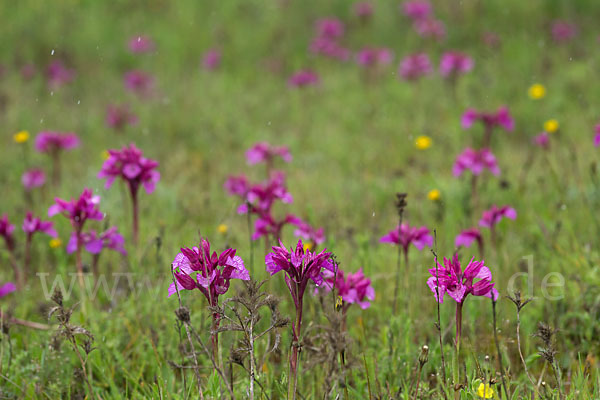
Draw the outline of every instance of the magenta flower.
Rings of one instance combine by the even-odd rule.
[[[454,164],[452,173],[456,177],[461,176],[464,170],[470,170],[473,175],[477,176],[481,174],[485,168],[495,175],[499,175],[500,171],[495,157],[489,149],[475,150],[471,148],[466,148],[457,158]]]
[[[124,237],[117,231],[117,227],[113,226],[99,235],[93,230],[86,232],[81,235],[82,239],[82,244],[87,252],[94,254],[99,254],[104,248],[109,249],[120,253],[126,256],[127,252],[124,247]],[[67,253],[70,254],[77,250],[77,236],[73,232],[66,247]]]
[[[597,124],[595,127],[594,145],[596,147],[600,146],[600,124]]]
[[[17,289],[13,282],[9,282],[2,285],[0,287],[0,298],[4,297],[9,294],[16,291]]]
[[[249,165],[253,165],[258,163],[265,162],[269,165],[272,165],[273,159],[277,156],[281,157],[285,162],[291,162],[292,157],[287,146],[273,146],[266,142],[258,142],[246,152],[246,158]]]
[[[366,47],[359,51],[356,56],[356,60],[359,65],[365,67],[371,67],[379,65],[387,65],[391,63],[393,57],[392,53],[389,49],[383,48],[370,48]]]
[[[564,21],[558,20],[553,22],[551,30],[553,40],[558,43],[564,43],[569,41],[574,38],[577,34],[577,25]]]
[[[370,301],[375,300],[375,293],[374,289],[371,285],[371,280],[365,277],[361,267],[356,273],[348,273],[345,277],[345,273],[338,268],[337,275],[327,270],[323,272],[325,279],[324,283],[321,287],[326,291],[331,291],[334,287],[337,291],[339,296],[341,296],[343,301],[342,309],[345,314],[352,303],[356,304],[362,309],[366,309],[370,307]]]
[[[119,131],[123,130],[127,125],[134,126],[138,121],[138,117],[132,112],[130,110],[128,105],[108,105],[106,111],[106,116],[105,120],[107,125],[108,126]]]
[[[288,80],[288,86],[298,88],[310,86],[314,86],[318,84],[320,80],[318,74],[310,70],[306,69],[307,70],[301,70],[293,74]]]
[[[310,242],[314,247],[321,244],[325,241],[325,237],[323,228],[315,229],[308,223],[298,218],[295,222],[291,222],[298,228],[294,231],[294,236],[299,237]]]
[[[61,60],[55,60],[47,67],[46,72],[47,81],[50,86],[57,87],[67,84],[73,81],[76,74],[74,69],[70,69],[65,66]]]
[[[15,226],[10,223],[6,214],[4,214],[0,220],[0,235],[4,240],[7,248],[9,252],[13,252],[15,247],[15,242],[13,234]]]
[[[332,39],[340,38],[344,33],[344,24],[339,19],[333,18],[325,18],[317,20],[315,27],[317,37]]]
[[[410,18],[414,20],[418,20],[425,19],[429,18],[432,12],[432,8],[429,2],[424,0],[414,0],[410,1],[407,1],[402,4],[402,10],[405,15]]]
[[[481,248],[482,238],[481,232],[475,228],[471,228],[462,231],[456,236],[455,241],[455,246],[458,247],[466,247],[466,248],[470,247],[473,242],[476,240]]]
[[[360,1],[353,4],[353,11],[356,16],[363,20],[369,19],[372,16],[373,12],[373,6],[370,2],[366,1]]]
[[[415,20],[414,25],[413,24],[415,30],[421,37],[428,38],[433,38],[437,40],[443,39],[446,35],[446,31],[444,23],[442,21],[431,18],[421,19]]]
[[[87,220],[103,220],[103,214],[99,211],[98,206],[101,197],[93,195],[91,189],[85,188],[79,198],[68,201],[59,198],[55,198],[55,204],[48,208],[48,216],[51,217],[58,214],[62,214],[71,221],[71,225],[76,233],[81,233],[84,225]]]
[[[139,35],[131,38],[128,42],[128,46],[129,50],[133,53],[146,53],[151,52],[155,50],[155,44],[151,38],[143,35]]]
[[[145,97],[151,94],[154,84],[154,78],[149,74],[143,71],[139,70],[133,70],[128,72],[124,76],[124,85],[126,89],[138,95],[138,96]]]
[[[243,174],[239,176],[232,176],[228,177],[224,185],[225,189],[229,195],[236,195],[241,197],[245,199],[250,189],[250,184],[248,180]]]
[[[270,237],[275,240],[280,240],[283,227],[288,224],[296,224],[300,222],[299,218],[291,214],[289,214],[284,218],[280,220],[276,220],[269,211],[264,213],[260,214],[255,223],[255,229],[252,235],[252,240],[256,240],[262,237]]]
[[[55,204],[48,208],[48,216],[51,217],[57,214],[61,214],[70,220],[76,239],[76,263],[80,279],[80,284],[83,288],[83,265],[81,259],[81,250],[83,246],[83,228],[87,220],[103,220],[103,214],[99,211],[98,206],[101,197],[93,195],[91,189],[85,188],[79,198],[68,201],[59,198],[55,198]]]
[[[210,253],[210,243],[203,238],[198,247],[188,248],[182,248],[173,261],[172,266],[176,280],[177,286],[173,283],[169,286],[168,296],[175,294],[177,290],[190,290],[199,289],[204,295],[211,306],[217,306],[219,296],[226,293],[229,287],[231,279],[249,280],[250,276],[241,257],[235,255],[236,250],[231,248],[224,251],[219,255],[215,252]]]
[[[400,229],[396,228],[392,230],[387,234],[380,238],[380,242],[393,244],[401,246],[407,255],[409,247],[412,243],[418,250],[422,250],[426,246],[433,246],[433,238],[430,233],[429,229],[424,226],[418,227],[411,226],[407,223],[403,223],[400,227]]]
[[[459,52],[449,51],[451,52],[445,52],[442,56],[439,67],[441,75],[446,78],[449,77],[455,77],[459,75],[464,74],[472,70],[474,63],[472,58],[463,53]]]
[[[444,267],[438,263],[437,274],[438,279],[436,279],[436,269],[433,268],[428,271],[432,276],[426,281],[438,303],[443,303],[444,297],[447,293],[457,303],[462,304],[468,295],[492,297],[497,298],[499,293],[494,287],[494,283],[492,283],[492,276],[489,268],[485,266],[483,261],[475,261],[472,259],[463,271],[457,256],[455,254],[452,260],[444,258]],[[435,290],[439,291],[439,297]]]
[[[138,192],[141,184],[148,194],[154,191],[156,183],[160,180],[160,173],[156,170],[159,165],[157,161],[145,158],[141,150],[137,148],[134,144],[130,144],[129,147],[125,146],[120,150],[108,150],[109,157],[104,163],[101,170],[98,175],[98,178],[106,180],[105,188],[109,188],[117,177],[125,181],[128,185],[133,205],[133,235],[134,243],[137,243],[138,233]]]
[[[544,131],[539,134],[533,138],[533,143],[538,146],[544,149],[548,149],[550,146],[549,135],[548,133]]]
[[[501,107],[495,112],[479,112],[473,109],[467,109],[464,113],[461,119],[461,124],[464,129],[469,129],[476,121],[480,121],[484,124],[486,131],[498,127],[502,127],[505,131],[509,132],[514,129],[514,121],[509,112],[508,107]]]
[[[41,169],[37,168],[34,168],[27,171],[22,175],[21,180],[24,187],[28,192],[34,188],[42,186],[45,184],[46,178],[45,172]]]
[[[322,37],[320,36],[313,39],[310,45],[309,49],[312,53],[325,56],[326,57],[342,61],[345,61],[349,59],[351,52],[346,48],[339,44],[336,40],[329,37]]]
[[[43,221],[39,218],[33,216],[32,212],[28,211],[22,226],[23,231],[25,232],[28,237],[34,236],[32,235],[37,232],[43,233],[50,236],[54,238],[59,237],[55,229],[54,230],[53,222],[49,221]]]
[[[276,200],[280,200],[284,203],[288,204],[293,202],[293,197],[287,190],[285,183],[285,175],[279,171],[275,171],[271,176],[267,182],[252,185],[246,194],[245,203],[238,208],[238,213],[243,214],[248,212],[248,211],[262,215],[269,212],[273,204]],[[248,210],[248,202],[250,206]]]
[[[432,67],[428,56],[424,53],[418,53],[409,55],[402,59],[399,68],[398,72],[401,77],[406,80],[416,80],[432,72]]]
[[[508,218],[514,220],[517,216],[516,210],[509,206],[496,207],[498,206],[493,205],[489,210],[484,211],[482,217],[479,222],[480,226],[492,229],[498,223],[504,218]]]
[[[322,284],[324,280],[323,272],[327,270],[335,274],[338,267],[330,260],[331,254],[324,249],[319,254],[304,250],[303,242],[299,240],[295,249],[292,248],[288,251],[280,240],[280,247],[273,246],[273,251],[265,257],[266,270],[271,276],[281,271],[285,273],[284,277],[296,309],[296,318],[292,325],[293,342],[289,358],[290,373],[288,393],[296,393],[299,345],[302,321],[303,297],[310,279],[318,286]]]
[[[35,148],[38,152],[54,154],[63,150],[71,150],[79,146],[80,142],[79,137],[74,133],[65,133],[50,131],[42,131],[37,136],[35,142]]]
[[[216,49],[211,49],[204,53],[202,60],[202,65],[204,69],[209,70],[213,70],[217,69],[220,65],[222,56],[220,50]]]

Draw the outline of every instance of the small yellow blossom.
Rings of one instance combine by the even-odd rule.
[[[313,247],[313,244],[311,243],[305,243],[304,246],[304,251],[311,251]]]
[[[437,201],[440,200],[441,196],[441,194],[440,190],[436,189],[433,189],[429,191],[427,196],[429,200],[433,201]]]
[[[107,160],[110,156],[109,152],[107,150],[103,150],[105,151],[102,151],[101,156],[103,160]]]
[[[30,136],[28,131],[23,130],[14,134],[13,138],[15,142],[20,144],[25,143],[28,141]]]
[[[335,308],[336,310],[340,310],[342,308],[343,304],[343,300],[341,296],[337,296],[336,302],[335,304]]]
[[[58,248],[62,246],[62,241],[58,238],[54,238],[50,240],[49,243],[50,248],[54,249]]]
[[[222,234],[226,234],[228,230],[228,226],[224,224],[219,224],[217,228],[218,233]]]
[[[559,122],[555,119],[550,119],[546,121],[545,121],[543,127],[544,125],[544,131],[550,133],[556,132],[559,128],[560,127]]]
[[[262,372],[264,373],[268,373],[268,369],[269,371],[268,366],[266,360],[262,366]]]
[[[533,85],[529,87],[528,92],[530,98],[536,100],[545,97],[546,93],[546,89],[543,85],[538,83]]]
[[[478,388],[477,393],[477,395],[481,398],[485,399],[489,399],[493,397],[494,393],[493,389],[491,388],[489,384],[487,384],[481,383]]]
[[[425,150],[432,146],[432,139],[427,136],[423,135],[418,137],[417,137],[415,141],[415,147],[419,150]]]

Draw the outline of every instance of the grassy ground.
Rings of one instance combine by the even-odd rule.
[[[101,209],[127,236],[129,257],[103,254],[101,271],[131,273],[131,282],[108,280],[113,296],[101,290],[92,300],[74,283],[68,306],[79,302],[71,321],[89,330],[95,337],[88,364],[93,390],[100,398],[195,398],[193,371],[182,373],[169,362],[182,363],[182,332],[176,324],[177,299],[166,298],[171,262],[180,247],[197,245],[199,231],[217,248],[236,247],[256,280],[268,279],[264,267],[264,242],[256,242],[251,262],[246,219],[235,212],[239,202],[221,188],[228,175],[246,172],[255,180],[264,176],[262,167],[247,168],[243,152],[258,140],[289,146],[294,162],[283,165],[294,204],[277,206],[277,212],[292,212],[326,229],[326,247],[335,253],[343,269],[353,271],[362,266],[378,294],[370,309],[351,308],[348,317],[349,398],[412,398],[420,346],[430,346],[429,362],[423,368],[420,398],[440,398],[441,361],[436,328],[436,303],[425,283],[434,258],[429,250],[411,250],[409,269],[403,269],[399,313],[392,313],[393,281],[396,275],[396,249],[377,240],[396,225],[395,192],[408,192],[407,221],[436,230],[438,255],[453,255],[455,234],[477,223],[482,211],[493,204],[514,206],[519,218],[499,224],[497,247],[487,249],[486,262],[503,297],[511,277],[532,265],[531,288],[536,299],[521,312],[522,347],[530,372],[537,379],[545,370],[548,398],[558,398],[555,379],[538,353],[539,340],[531,336],[541,320],[559,329],[556,342],[564,392],[572,399],[600,397],[597,369],[600,295],[597,240],[600,227],[594,215],[600,201],[593,134],[600,91],[595,75],[599,65],[597,23],[600,7],[595,1],[468,1],[435,3],[435,16],[444,21],[449,35],[440,43],[419,38],[394,2],[376,2],[371,23],[359,24],[348,1],[181,1],[28,1],[0,3],[0,60],[6,70],[0,84],[1,147],[0,176],[4,188],[0,208],[17,226],[28,208],[43,216],[55,197],[71,198],[89,186],[102,197]],[[79,361],[67,342],[53,350],[53,333],[12,326],[2,340],[0,394],[4,398],[76,398],[88,392],[79,373]],[[130,211],[125,188],[117,184],[107,191],[96,175],[102,164],[102,151],[133,142],[160,163],[161,180],[155,193],[141,196],[141,241],[136,249],[130,242]],[[460,128],[460,116],[466,108],[493,109],[507,104],[517,123],[514,133],[496,132],[491,143],[503,173],[497,178],[485,174],[479,190],[479,201],[472,210],[470,179],[452,177],[451,168],[457,155],[468,145],[478,145],[482,132],[479,126],[466,131]],[[32,206],[25,204],[20,178],[26,164],[49,167],[49,160],[33,151],[32,142],[21,146],[13,142],[14,131],[70,130],[81,135],[82,147],[63,156],[64,179],[60,185],[35,192]],[[395,53],[394,64],[369,81],[355,63],[332,61],[308,53],[315,19],[335,15],[347,24],[343,43],[354,51],[366,45],[390,47]],[[477,399],[478,380],[498,372],[489,299],[471,298],[465,306],[465,359],[468,382],[460,398]],[[411,52],[426,51],[436,66],[443,51],[456,48],[473,56],[476,68],[459,80],[455,90],[436,73],[413,84],[397,79],[398,59]],[[515,306],[504,297],[498,303],[498,338],[514,399],[532,391],[517,351]],[[31,279],[25,289],[1,299],[1,308],[19,318],[44,323],[50,303],[41,279]],[[343,383],[336,377],[330,394],[322,392],[331,363],[318,364],[309,348],[302,355],[299,391],[304,398],[344,397]],[[63,248],[51,249],[40,235],[35,242],[34,264],[52,280],[59,275],[69,284],[76,264]],[[287,353],[291,339],[288,328],[282,330],[281,355],[269,359],[259,377],[270,398],[284,398],[287,390]],[[105,105],[126,101],[139,117],[139,124],[118,134],[104,125]],[[122,75],[135,67],[152,73],[157,81],[154,95],[143,100],[123,90]],[[208,343],[210,318],[205,299],[197,292],[182,294],[198,333]],[[76,79],[69,85],[50,90],[40,70],[55,58],[78,70]],[[454,307],[449,300],[440,306],[447,370],[451,377]],[[306,66],[320,73],[322,85],[304,90],[288,89],[287,77]],[[580,32],[572,42],[558,45],[551,40],[550,25],[557,18],[577,23]],[[206,397],[228,396],[205,355],[199,359]],[[316,334],[328,323],[318,299],[307,294],[304,323]],[[124,47],[127,39],[142,32],[156,40],[156,52],[134,56]],[[530,142],[550,117],[559,120],[561,129],[551,135],[551,150],[536,149]],[[277,275],[264,287],[280,296],[282,314],[291,316],[294,309],[281,276]],[[223,50],[223,62],[217,71],[200,69],[201,53],[214,46]],[[240,366],[233,367],[236,397],[245,398],[248,378]],[[221,334],[221,358],[226,361],[239,333]],[[22,81],[18,68],[31,61],[39,68],[32,82]],[[544,99],[532,101],[526,91],[534,83],[542,83],[549,91]],[[0,283],[13,279],[7,253],[2,249]],[[487,31],[497,32],[502,46],[491,50],[480,38]],[[414,138],[422,134],[432,137],[432,148],[417,151]],[[542,288],[548,273],[559,273],[565,285]],[[55,219],[63,243],[69,236],[69,224]],[[441,201],[429,201],[427,192],[439,188]],[[476,254],[473,248],[460,250],[463,262]],[[294,240],[291,227],[282,236],[288,247]],[[228,226],[226,235],[216,231],[220,223]],[[232,282],[229,297],[242,287]],[[517,278],[517,285],[527,292],[527,283]],[[560,277],[552,276],[545,283],[560,283]],[[454,397],[450,382],[443,385]]]

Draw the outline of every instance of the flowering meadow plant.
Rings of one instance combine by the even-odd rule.
[[[292,157],[288,147],[284,146],[273,146],[266,142],[259,142],[250,148],[246,153],[247,164],[252,165],[260,163],[265,163],[269,166],[273,164],[274,159],[277,157],[288,163],[292,161]]]
[[[139,189],[142,185],[148,194],[152,193],[155,189],[156,184],[160,179],[160,174],[157,170],[159,164],[157,161],[150,159],[144,157],[142,151],[133,144],[124,147],[120,150],[108,150],[109,157],[104,163],[101,170],[98,174],[98,178],[107,180],[105,186],[108,189],[114,182],[118,178],[126,182],[128,187],[133,207],[133,242],[137,244],[139,225],[139,212],[138,195]]]
[[[500,175],[500,170],[495,157],[489,149],[476,150],[471,148],[466,148],[457,158],[452,168],[452,172],[455,177],[461,176],[465,170],[469,170],[474,176],[478,176],[486,169],[490,171],[493,175]]]
[[[408,254],[410,244],[415,246],[419,250],[423,250],[424,247],[433,245],[433,238],[428,228],[424,226],[419,227],[411,226],[407,223],[403,223],[400,227],[392,230],[387,234],[380,238],[380,243],[387,243],[401,246],[405,254]]]
[[[127,44],[128,49],[133,53],[148,53],[154,51],[156,47],[154,42],[149,36],[143,35],[138,35],[130,38]]]
[[[21,178],[21,181],[26,191],[30,191],[35,188],[40,187],[44,185],[46,181],[46,174],[42,169],[38,168],[34,168],[24,172]]]
[[[52,176],[52,180],[55,185],[59,183],[61,178],[61,156],[62,152],[71,150],[77,148],[80,144],[80,138],[74,133],[66,133],[51,131],[42,131],[37,136],[35,140],[35,148],[38,152],[48,154],[51,158],[53,165]]]
[[[375,291],[371,284],[371,280],[365,276],[361,267],[356,273],[345,273],[339,268],[336,274],[326,269],[323,273],[325,279],[324,284],[319,287],[326,291],[336,290],[338,294],[343,300],[342,308],[345,314],[352,304],[356,304],[362,309],[366,309],[370,307],[371,303],[375,298]]]
[[[4,297],[11,293],[15,292],[17,289],[17,288],[14,283],[10,282],[0,285],[0,298]]]
[[[433,71],[428,55],[424,53],[416,53],[407,56],[402,59],[399,66],[398,72],[399,76],[408,81],[412,81],[417,80],[422,77],[428,75]]]

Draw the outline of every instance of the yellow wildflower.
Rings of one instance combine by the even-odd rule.
[[[312,243],[305,243],[304,246],[304,251],[312,251],[313,246]]]
[[[543,127],[544,125],[544,131],[550,133],[556,132],[559,128],[560,127],[559,122],[555,119],[550,119],[546,121],[545,121]]]
[[[58,238],[54,238],[50,240],[49,243],[50,248],[54,249],[58,248],[62,246],[62,241]]]
[[[481,398],[485,399],[489,399],[493,397],[494,395],[494,390],[491,388],[489,384],[487,384],[481,383],[478,388],[477,393],[477,395]]]
[[[109,152],[107,150],[103,150],[105,151],[102,151],[101,156],[103,160],[107,160],[110,156]]]
[[[415,141],[415,147],[419,150],[425,150],[432,146],[432,139],[427,136],[423,135],[418,137],[417,137]]]
[[[429,200],[433,201],[437,201],[440,200],[441,196],[441,194],[440,190],[436,189],[433,189],[429,191],[427,196]]]
[[[539,84],[533,84],[533,85],[529,87],[528,92],[530,98],[536,100],[545,97],[546,93],[546,89],[544,85],[537,83]]]
[[[18,132],[13,135],[13,138],[15,142],[20,144],[25,143],[28,141],[30,136],[28,131],[23,130],[23,131]]]
[[[219,224],[217,228],[218,233],[222,234],[226,234],[228,230],[228,226],[225,224]]]

